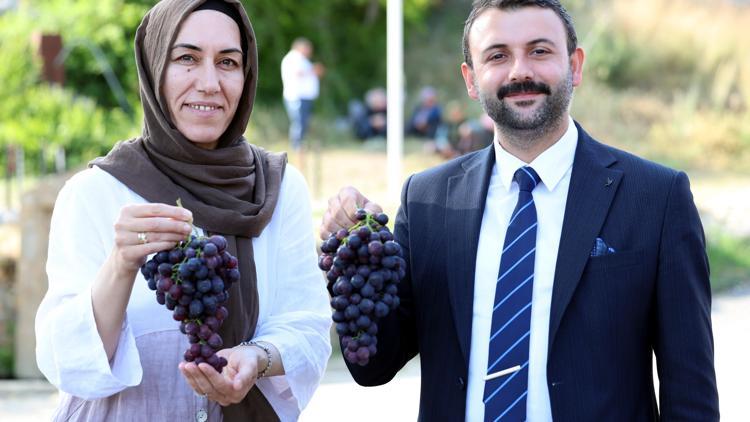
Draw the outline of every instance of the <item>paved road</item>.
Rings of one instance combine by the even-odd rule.
[[[720,407],[723,422],[750,422],[750,284],[731,293],[715,299],[713,305],[712,317],[715,343],[715,364],[719,389]]]
[[[419,373],[418,362],[413,361],[390,383],[384,386],[372,388],[362,388],[353,383],[341,360],[332,360],[323,383],[300,419],[301,422],[314,422],[334,420],[355,420],[359,422],[402,421],[416,421],[419,393]],[[733,291],[714,298],[713,317],[717,379],[719,386],[722,422],[750,422],[750,336],[750,285]],[[0,381],[0,422],[33,422],[49,420],[57,401],[57,392],[44,381]]]

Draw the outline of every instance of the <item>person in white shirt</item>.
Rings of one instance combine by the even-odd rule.
[[[254,102],[258,66],[255,37],[245,10],[238,0],[163,0],[148,11],[136,33],[136,54],[145,126],[141,137],[117,144],[110,153],[70,179],[58,195],[51,223],[47,269],[49,286],[36,317],[37,361],[40,370],[61,392],[61,401],[53,420],[76,421],[130,420],[295,421],[310,400],[324,373],[331,350],[329,337],[330,317],[327,292],[316,261],[308,191],[301,173],[286,163],[286,155],[267,152],[243,138]],[[238,258],[241,280],[231,286],[226,307],[229,312],[219,330],[224,347],[216,353],[229,362],[220,373],[208,364],[181,361],[189,342],[170,312],[159,305],[138,268],[154,253],[171,248],[194,230],[199,234],[225,236],[228,250]],[[178,198],[186,208],[174,206]]]
[[[571,18],[558,0],[475,0],[464,28],[464,62],[461,67],[468,95],[479,102],[494,122],[493,145],[414,175],[405,182],[394,232],[407,260],[407,275],[398,287],[401,307],[378,322],[378,351],[366,366],[348,365],[351,375],[363,386],[386,384],[417,353],[421,363],[420,421],[561,422],[565,421],[719,421],[710,314],[711,294],[704,235],[686,175],[597,142],[569,114],[574,89],[583,82],[584,50],[579,47]],[[321,227],[321,238],[351,225],[358,205],[378,213],[381,208],[350,187],[331,199]],[[659,377],[658,403],[654,386],[654,357]]]
[[[325,73],[322,64],[311,62],[313,51],[313,45],[310,40],[301,37],[294,40],[290,50],[283,58],[281,64],[281,74],[283,86],[283,97],[290,123],[289,136],[292,148],[300,155],[300,163],[302,159],[303,140],[308,129],[314,102],[319,95],[320,83],[319,78]]]

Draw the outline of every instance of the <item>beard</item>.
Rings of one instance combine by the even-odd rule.
[[[552,88],[547,84],[529,81],[504,85],[495,93],[479,90],[479,99],[483,109],[494,122],[498,130],[508,138],[515,139],[521,144],[530,145],[534,140],[554,131],[563,121],[572,98],[573,90],[573,77],[572,70],[569,70],[565,78]],[[522,92],[535,92],[547,95],[538,101],[542,103],[530,114],[524,114],[509,104],[505,99],[508,95]],[[515,107],[531,105],[531,101],[519,101]]]

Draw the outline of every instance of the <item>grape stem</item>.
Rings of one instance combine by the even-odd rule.
[[[373,214],[367,212],[365,219],[358,222],[354,226],[349,227],[348,232],[350,233],[364,226],[368,226],[371,230],[375,231],[379,230],[384,226],[379,223],[374,219]],[[340,244],[345,245],[348,243],[348,237],[342,240]]]
[[[195,230],[195,226],[194,226],[192,217],[191,217],[189,222],[191,229],[190,234],[187,235],[186,240],[190,240],[189,239],[191,235]],[[178,197],[176,201],[177,206],[180,208],[184,208],[181,201],[181,198]]]

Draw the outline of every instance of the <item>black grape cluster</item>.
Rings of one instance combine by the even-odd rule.
[[[173,312],[173,318],[180,323],[180,331],[187,335],[190,345],[184,355],[185,361],[199,363],[206,362],[220,372],[227,363],[226,359],[215,354],[224,344],[218,333],[219,327],[228,315],[228,311],[225,306],[229,296],[229,289],[232,283],[239,281],[240,277],[237,258],[226,251],[227,242],[225,238],[219,235],[208,237],[197,237],[192,235],[171,249],[158,252],[140,268],[148,283],[148,287],[156,292],[157,302]]]
[[[321,246],[322,253],[319,258],[319,267],[326,272],[333,311],[332,319],[336,324],[336,331],[341,338],[344,356],[347,361],[365,366],[377,351],[377,322],[399,306],[398,284],[405,276],[406,266],[400,245],[394,241],[394,236],[386,226],[389,218],[384,214],[371,215],[361,208],[357,213],[358,223],[348,230],[344,229],[330,235]]]

